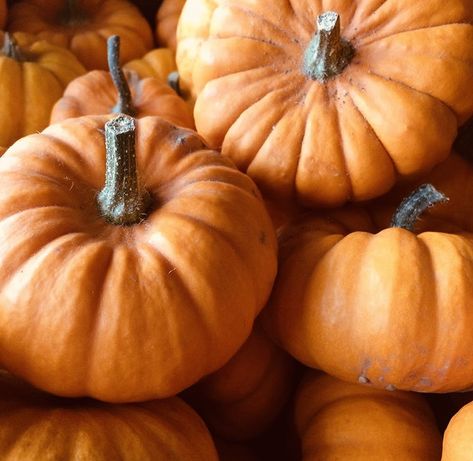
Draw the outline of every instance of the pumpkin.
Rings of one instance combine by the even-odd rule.
[[[127,62],[123,67],[124,70],[128,70],[136,72],[140,78],[153,77],[163,82],[167,82],[168,75],[172,72],[176,71],[175,57],[172,51],[168,48],[158,48],[150,51],[140,58]]]
[[[267,301],[276,272],[276,240],[271,222],[255,184],[217,152],[208,150],[195,132],[175,126],[158,117],[133,118],[122,114],[111,120],[106,116],[72,118],[50,126],[42,132],[19,140],[0,159],[0,362],[4,368],[39,388],[61,396],[88,396],[111,402],[126,402],[168,397],[176,394],[224,365],[249,336],[256,317]]]
[[[262,314],[266,330],[284,348],[303,363],[350,382],[357,382],[379,388],[412,390],[423,392],[452,392],[473,388],[473,346],[470,333],[473,322],[473,312],[470,307],[473,294],[473,222],[471,208],[473,197],[473,168],[459,157],[451,156],[447,162],[435,168],[424,180],[429,180],[450,199],[447,203],[440,203],[425,211],[419,221],[414,219],[432,203],[428,201],[413,213],[409,213],[393,224],[400,227],[386,227],[386,221],[376,209],[351,207],[324,213],[308,213],[281,230],[278,277],[268,306]],[[391,197],[386,197],[384,207],[389,208]],[[406,203],[402,210],[409,210],[410,205]],[[402,221],[414,226],[403,226]]]
[[[24,0],[13,3],[10,9],[7,27],[10,32],[20,31],[28,32],[57,45],[68,48],[73,52],[88,70],[98,69],[107,70],[106,47],[106,41],[109,36],[115,34],[120,36],[122,40],[121,64],[143,55],[152,48],[153,41],[151,28],[136,6],[127,0],[47,0]]]
[[[434,417],[424,398],[419,394],[397,391],[392,392],[374,389],[343,382],[324,374],[309,371],[296,391],[294,416],[302,447],[302,461],[336,461],[340,460],[361,461],[428,461],[440,460],[441,436],[435,425]]]
[[[7,17],[7,11],[8,9],[7,4],[7,0],[0,0],[0,27],[2,30],[5,26]]]
[[[48,125],[51,111],[54,104],[61,96],[65,88],[70,81],[86,72],[84,68],[71,52],[65,49],[49,44],[43,40],[37,41],[31,36],[24,34],[3,34],[3,47],[0,54],[0,97],[2,101],[2,109],[0,113],[0,146],[8,147],[16,140],[26,135],[42,130]]]
[[[257,322],[251,335],[234,356],[221,368],[192,387],[184,394],[184,398],[198,411],[213,433],[226,440],[240,441],[254,438],[268,428],[289,398],[293,388],[295,373],[295,363],[288,355],[267,338]]]
[[[169,48],[175,53],[176,49],[176,33],[178,21],[186,0],[163,0],[156,14],[156,31],[155,29],[156,40],[159,45]]]
[[[112,461],[155,461],[162,458],[171,461],[191,460],[196,461],[217,461],[218,459],[210,434],[202,421],[192,409],[177,397],[138,404],[126,404],[112,405],[88,399],[62,399],[39,391],[0,370],[0,450],[4,461],[25,461],[50,460],[73,461],[77,460]]]
[[[427,4],[422,0],[370,0],[313,2],[280,0],[271,3],[234,0],[188,0],[184,6],[178,27],[177,63],[183,89],[197,98],[194,113],[197,130],[211,147],[220,149],[255,180],[263,192],[274,197],[293,198],[308,206],[338,206],[349,200],[360,201],[380,196],[391,188],[397,179],[428,171],[448,156],[459,126],[473,114],[473,94],[470,90],[473,73],[473,4],[470,0],[432,1]]]
[[[51,115],[51,124],[70,118],[85,115],[96,115],[112,113],[126,113],[139,118],[150,115],[160,116],[177,125],[190,128],[194,127],[192,114],[187,105],[167,84],[153,77],[141,78],[132,71],[128,71],[126,78],[119,65],[119,52],[120,40],[118,36],[111,36],[108,40],[108,56],[110,72],[98,70],[92,71],[72,81],[67,87],[62,98],[53,107]]]
[[[473,402],[470,402],[462,407],[453,417],[449,423],[444,434],[443,443],[442,456],[441,461],[468,461],[472,460],[473,446],[472,428],[473,424]]]

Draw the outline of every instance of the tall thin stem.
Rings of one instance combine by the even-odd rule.
[[[117,103],[112,110],[113,113],[123,113],[132,116],[136,114],[135,108],[133,107],[131,93],[128,83],[122,70],[119,63],[120,49],[120,37],[116,35],[108,37],[107,46],[107,55],[109,70],[114,84],[118,93],[118,99]]]

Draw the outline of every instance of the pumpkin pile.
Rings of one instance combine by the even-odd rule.
[[[0,94],[4,103],[0,119],[0,461],[67,460],[314,461],[356,460],[473,461],[473,305],[473,148],[466,140],[473,127],[473,3],[469,0],[165,0],[0,0]]]

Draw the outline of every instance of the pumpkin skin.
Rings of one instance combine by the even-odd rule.
[[[7,4],[7,0],[0,0],[0,28],[4,28],[6,23],[7,15],[7,9],[8,11]]]
[[[176,32],[179,19],[186,0],[163,0],[156,14],[156,27],[155,34],[157,43],[161,46],[169,48],[175,53],[177,45]]]
[[[33,34],[54,44],[70,49],[88,70],[98,69],[107,70],[106,45],[107,37],[115,34],[121,36],[121,64],[143,55],[152,48],[153,41],[151,28],[136,6],[126,0],[77,0],[73,2],[78,6],[79,14],[67,21],[60,18],[66,14],[67,8],[65,0],[24,0],[13,4],[10,8],[7,27],[10,32],[21,31]]]
[[[184,393],[184,397],[198,412],[214,434],[228,441],[239,441],[251,439],[263,432],[272,423],[288,400],[294,386],[295,362],[268,338],[257,322],[251,335],[234,356],[220,369],[202,380]]]
[[[442,456],[441,461],[467,461],[471,460],[473,449],[472,425],[473,423],[473,401],[464,406],[453,416],[448,425],[444,434],[443,443]]]
[[[0,363],[8,370],[39,388],[61,396],[89,396],[106,401],[120,402],[146,400],[174,395],[225,364],[249,336],[255,319],[267,300],[276,272],[276,237],[259,192],[251,179],[237,170],[229,160],[206,148],[194,131],[177,128],[157,116],[137,119],[136,155],[139,174],[153,201],[149,213],[138,225],[118,226],[106,222],[98,212],[96,195],[103,185],[105,171],[103,128],[108,116],[74,118],[50,126],[42,133],[21,139],[0,158],[0,263],[3,268],[0,279]]]
[[[57,101],[51,112],[51,123],[56,123],[69,118],[87,115],[99,115],[111,113],[117,101],[118,95],[109,72],[97,70],[88,72],[88,73],[72,81],[67,87],[62,98]],[[135,117],[140,118],[147,116],[159,116],[176,125],[194,129],[193,116],[187,104],[166,84],[153,77],[141,78],[132,71],[127,71],[126,78],[132,95],[132,104],[136,110]]]
[[[141,58],[130,61],[123,66],[124,70],[130,70],[136,72],[140,78],[152,77],[156,78],[162,82],[167,83],[167,78],[170,73],[176,70],[176,66],[174,53],[168,48],[158,48],[147,53]]]
[[[471,208],[473,193],[473,168],[459,157],[451,156],[445,163],[435,168],[422,182],[431,182],[449,197],[449,203],[433,206],[420,219],[415,233],[399,228],[386,228],[385,211],[348,207],[328,213],[308,214],[285,228],[279,234],[280,252],[278,276],[271,298],[262,316],[266,330],[285,349],[307,366],[317,368],[346,381],[365,384],[378,388],[394,388],[424,392],[453,392],[473,388],[473,345],[469,338],[473,317],[470,307],[473,294],[473,223]],[[392,199],[386,196],[383,207],[389,210]],[[399,205],[400,190],[393,190]]]
[[[340,460],[361,461],[398,461],[434,461],[440,459],[441,445],[441,438],[432,413],[425,400],[419,394],[397,391],[391,392],[373,389],[340,381],[327,375],[309,371],[297,390],[295,398],[295,419],[302,446],[302,461],[336,461]]]
[[[105,461],[153,461],[160,459],[179,461],[186,459],[197,461],[217,461],[218,459],[210,434],[202,421],[192,409],[177,397],[138,404],[111,405],[89,399],[72,400],[55,397],[39,391],[0,371],[0,448],[3,461],[31,461],[35,460],[66,461],[84,460]]]
[[[276,0],[269,9],[265,3],[236,0],[188,0],[185,5],[178,26],[177,63],[183,88],[197,98],[194,113],[197,130],[213,148],[219,148],[254,179],[264,193],[277,197],[292,197],[309,206],[338,206],[349,200],[358,201],[370,199],[387,192],[399,178],[425,173],[448,156],[459,125],[467,120],[473,112],[473,95],[469,90],[473,76],[473,5],[470,0],[432,1],[427,7],[423,0],[329,0],[322,2]],[[354,57],[341,73],[324,81],[310,79],[302,70],[305,52],[314,34],[316,16],[331,9],[340,14],[342,36],[354,46]]]
[[[15,34],[15,38],[18,44],[19,50],[24,60],[18,60],[0,53],[0,96],[2,100],[2,109],[0,113],[0,145],[7,147],[20,138],[43,129],[48,125],[52,107],[61,96],[65,88],[70,81],[86,72],[84,68],[72,53],[65,49],[50,44],[42,40],[38,41],[32,36],[25,34]]]

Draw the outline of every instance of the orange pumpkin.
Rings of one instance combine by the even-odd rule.
[[[23,34],[12,36],[5,34],[3,38],[3,48],[0,54],[0,97],[2,101],[2,109],[0,113],[0,145],[7,147],[21,137],[44,129],[48,124],[51,111],[54,104],[61,96],[68,83],[75,78],[85,73],[85,69],[69,51],[42,41],[36,41],[33,37]]]
[[[109,461],[155,461],[162,458],[171,461],[191,460],[196,461],[217,461],[218,459],[210,434],[202,421],[192,409],[177,397],[138,404],[111,405],[87,399],[75,400],[58,398],[32,388],[0,370],[0,449],[3,461],[26,461],[49,460],[73,461],[78,460]]]
[[[208,150],[194,131],[175,127],[159,117],[146,117],[138,120],[122,115],[106,123],[108,116],[80,117],[52,125],[41,133],[20,139],[0,159],[0,363],[8,370],[40,388],[62,396],[89,396],[108,401],[137,401],[174,395],[225,364],[249,336],[255,318],[266,302],[276,273],[276,240],[270,219],[255,184],[217,152]],[[104,143],[105,126],[107,149]]]
[[[67,87],[62,98],[54,105],[51,115],[51,124],[70,118],[85,115],[96,115],[112,113],[126,113],[139,118],[150,115],[160,116],[174,124],[190,128],[194,127],[192,114],[187,104],[165,83],[153,77],[141,78],[132,71],[126,72],[126,78],[119,65],[119,47],[120,41],[118,36],[111,36],[108,40],[108,55],[110,72],[98,70],[92,71],[72,81]]]
[[[123,66],[124,70],[128,70],[136,72],[140,78],[154,77],[163,82],[167,83],[168,75],[172,72],[176,71],[175,57],[172,51],[168,48],[158,48],[147,53],[142,57],[128,62]]]
[[[300,0],[276,0],[269,6],[263,2],[187,0],[178,25],[177,63],[183,90],[198,96],[194,113],[197,130],[213,148],[219,148],[254,179],[264,192],[275,197],[292,197],[309,206],[338,206],[349,200],[360,201],[376,197],[388,191],[398,179],[429,170],[448,156],[459,125],[473,115],[473,94],[470,90],[473,77],[473,4],[470,0],[433,0],[427,3],[423,0],[373,0],[308,2]]]
[[[155,32],[156,36],[156,40],[159,45],[169,48],[175,53],[176,49],[176,33],[178,21],[186,0],[163,0],[156,14],[156,28]]]
[[[473,447],[473,401],[464,406],[453,416],[448,425],[444,434],[442,456],[441,461],[469,461],[472,459]]]
[[[441,438],[432,413],[425,400],[419,394],[396,391],[392,392],[372,389],[357,385],[345,383],[329,376],[309,371],[295,394],[295,420],[302,446],[302,461],[336,461],[340,460],[361,461],[434,461],[440,459],[441,447]]]
[[[343,380],[362,383],[379,388],[395,388],[425,392],[453,392],[473,387],[473,343],[469,340],[473,319],[473,312],[470,306],[473,295],[473,220],[471,210],[473,199],[473,167],[460,158],[452,156],[447,162],[437,167],[423,180],[429,180],[449,197],[448,203],[439,204],[426,211],[413,230],[397,227],[386,227],[386,219],[375,209],[347,208],[328,213],[307,215],[287,226],[280,234],[280,253],[278,276],[268,307],[262,314],[267,331],[295,357],[308,366],[321,369]],[[384,207],[389,209],[391,198],[387,196]],[[394,190],[393,195],[398,196],[400,191]]]
[[[7,28],[11,32],[19,31],[28,32],[57,45],[68,48],[73,52],[88,70],[98,69],[107,70],[106,47],[106,41],[109,36],[115,34],[120,36],[122,40],[121,64],[143,55],[152,48],[153,41],[151,28],[136,6],[127,0],[47,0],[24,0],[13,3],[10,9]]]
[[[286,353],[270,341],[257,322],[250,337],[232,358],[221,368],[192,387],[185,395],[186,400],[198,411],[213,433],[226,440],[238,441],[254,438],[265,430],[277,416],[290,396],[294,383],[295,363]]]

